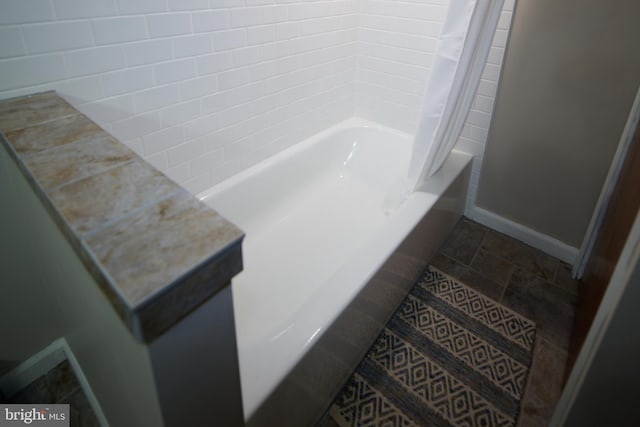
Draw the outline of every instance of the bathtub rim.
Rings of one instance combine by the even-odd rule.
[[[340,131],[351,129],[364,128],[378,130],[389,133],[402,138],[414,139],[411,134],[365,119],[358,117],[351,117],[309,137],[231,176],[226,178],[207,189],[200,192],[195,195],[199,200],[206,203],[207,199],[236,185],[246,180],[252,176],[272,167],[276,164],[287,159],[306,149],[320,141]]]

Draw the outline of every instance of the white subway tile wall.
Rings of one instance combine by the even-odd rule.
[[[402,1],[376,0],[360,0],[356,81],[356,115],[411,133],[415,133],[418,122],[433,55],[446,13],[448,0]]]
[[[466,207],[466,215],[470,215],[476,199],[485,146],[489,132],[489,128],[498,86],[499,78],[515,4],[515,0],[505,0],[492,45],[472,106],[458,141],[456,147],[475,156],[472,169]]]
[[[53,89],[177,182],[196,193],[337,122],[356,115],[412,133],[417,125],[433,53],[449,0],[91,0],[3,0],[0,5],[0,99]],[[514,0],[507,0],[485,73],[459,146],[480,156],[484,148]],[[478,172],[474,166],[474,198]]]

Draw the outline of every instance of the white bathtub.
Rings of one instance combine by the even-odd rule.
[[[443,169],[426,183],[422,192],[413,193],[399,207],[389,210],[389,195],[398,179],[406,175],[411,147],[411,136],[358,119],[350,119],[292,147],[200,194],[200,198],[247,233],[243,245],[244,271],[233,279],[232,285],[245,419],[252,425],[284,424],[301,425],[313,422],[335,393],[460,216],[463,208],[471,156],[454,152]],[[354,330],[354,312],[374,326]],[[373,300],[373,309],[365,308],[367,300]]]

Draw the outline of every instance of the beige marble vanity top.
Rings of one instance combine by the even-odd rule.
[[[3,144],[22,171],[60,229],[136,338],[146,343],[153,340],[230,282],[231,278],[242,270],[241,243],[244,233],[176,184],[69,104],[53,91],[24,97],[0,101],[0,136]]]

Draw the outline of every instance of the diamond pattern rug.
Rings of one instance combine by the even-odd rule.
[[[518,417],[519,408],[531,362],[536,329],[534,323],[430,266],[424,276],[412,289],[329,409],[328,416],[340,426],[515,426]]]

